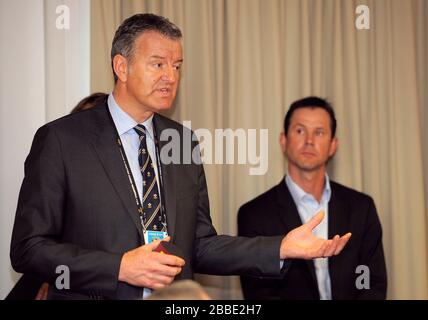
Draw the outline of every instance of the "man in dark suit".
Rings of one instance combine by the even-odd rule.
[[[67,116],[47,124],[37,131],[25,167],[25,177],[21,188],[11,244],[11,261],[15,270],[35,275],[49,283],[48,299],[134,299],[148,296],[150,291],[168,286],[177,277],[192,278],[194,271],[221,275],[232,274],[246,274],[263,277],[281,278],[286,270],[280,267],[280,260],[296,257],[308,258],[337,255],[349,240],[350,234],[329,240],[321,239],[313,235],[310,228],[321,222],[322,215],[318,215],[307,224],[286,236],[248,238],[217,235],[210,218],[208,196],[203,166],[197,157],[190,163],[184,161],[182,146],[186,137],[191,135],[183,126],[158,114],[171,107],[175,97],[183,58],[180,30],[165,18],[150,14],[139,14],[126,19],[118,29],[113,40],[111,56],[115,80],[114,90],[103,102],[91,109]],[[172,242],[178,249],[174,255],[156,252],[161,238]],[[198,147],[192,140],[192,150]]]
[[[326,100],[315,97],[309,97],[293,103],[286,115],[284,123],[284,131],[280,137],[281,147],[288,160],[288,175],[276,186],[241,207],[238,214],[238,235],[247,237],[264,236],[275,236],[287,233],[306,222],[314,215],[321,212],[326,215],[326,219],[313,230],[316,235],[324,238],[347,231],[352,232],[352,238],[347,246],[339,256],[309,260],[293,259],[285,276],[280,280],[261,279],[255,277],[241,276],[241,283],[245,299],[385,299],[387,286],[386,271],[382,242],[381,226],[373,200],[368,196],[329,180],[326,170],[327,161],[333,156],[337,148],[336,121],[333,109]]]

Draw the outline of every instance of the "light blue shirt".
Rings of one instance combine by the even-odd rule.
[[[138,158],[139,144],[139,136],[133,128],[139,124],[134,119],[119,107],[112,94],[109,94],[107,103],[112,117],[123,146],[139,195],[140,201],[143,199],[143,181]],[[160,184],[159,183],[156,152],[154,140],[153,127],[153,115],[141,124],[144,125],[146,129],[146,140],[148,151],[152,161],[157,181],[158,189]]]
[[[134,128],[138,123],[133,118],[120,108],[120,107],[115,100],[112,94],[109,94],[107,103],[114,123],[122,143],[139,195],[140,201],[143,199],[143,180],[138,159],[139,145],[139,136]],[[153,115],[143,123],[146,129],[146,140],[148,151],[154,165],[154,169],[159,189],[159,184],[156,152],[153,131]],[[144,288],[143,299],[145,299],[149,297],[151,293],[151,289]]]
[[[297,208],[302,223],[306,223],[315,215],[322,210],[325,214],[324,218],[322,221],[313,231],[316,236],[321,238],[328,239],[328,206],[331,196],[331,189],[327,173],[325,176],[325,184],[320,203],[316,200],[314,196],[306,192],[295,183],[288,174],[285,178],[285,182]],[[315,270],[320,298],[322,300],[331,300],[331,284],[328,266],[328,258],[318,258],[313,260],[314,262]]]

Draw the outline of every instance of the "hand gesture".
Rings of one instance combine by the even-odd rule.
[[[133,250],[127,252],[123,255],[120,267],[119,276],[119,280],[126,282],[132,285],[153,289],[159,289],[171,284],[175,277],[180,273],[185,262],[182,258],[172,255],[160,253],[154,251],[161,241],[157,240],[151,243],[141,246]],[[169,241],[171,237],[167,237],[162,241]]]
[[[301,226],[290,231],[283,239],[281,244],[280,253],[281,259],[291,259],[295,258],[300,259],[311,259],[323,257],[328,257],[339,254],[347,243],[351,236],[350,232],[341,237],[339,235],[335,235],[332,239],[328,240],[316,237],[312,232],[315,227],[320,224],[320,223],[324,217],[324,213],[320,212],[309,221]]]

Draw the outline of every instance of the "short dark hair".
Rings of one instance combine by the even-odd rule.
[[[284,121],[284,131],[285,135],[287,135],[293,113],[298,109],[305,108],[320,108],[324,110],[329,114],[330,118],[330,125],[332,134],[332,138],[335,137],[337,122],[335,117],[335,113],[330,103],[325,99],[320,98],[315,96],[311,96],[296,101],[291,104],[289,109],[286,114]]]
[[[118,79],[113,68],[113,58],[118,54],[120,54],[131,61],[134,54],[136,38],[142,33],[150,31],[155,31],[170,39],[178,40],[182,38],[182,33],[178,27],[166,18],[154,14],[147,13],[143,14],[136,14],[124,20],[117,30],[113,39],[111,51],[111,62],[115,83]]]

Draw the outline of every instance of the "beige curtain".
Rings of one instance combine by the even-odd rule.
[[[285,171],[285,164],[278,143],[284,115],[293,100],[312,94],[328,98],[334,105],[338,120],[339,149],[329,168],[331,176],[337,181],[369,194],[375,199],[383,227],[389,282],[388,297],[392,299],[428,299],[427,221],[428,195],[428,147],[427,142],[428,108],[428,3],[423,0],[367,0],[363,1],[321,0],[152,0],[142,1],[94,0],[92,4],[92,91],[111,91],[112,83],[109,53],[114,31],[122,19],[138,12],[152,12],[166,16],[182,29],[184,36],[184,64],[179,94],[171,117],[179,121],[192,120],[192,128],[269,129],[269,169],[263,176],[249,175],[250,165],[206,165],[213,221],[220,233],[236,234],[236,214],[239,206],[280,181]],[[237,277],[201,277],[201,281],[212,289],[217,298],[241,298]],[[356,8],[361,3],[370,8],[370,30],[359,30],[355,28]]]

